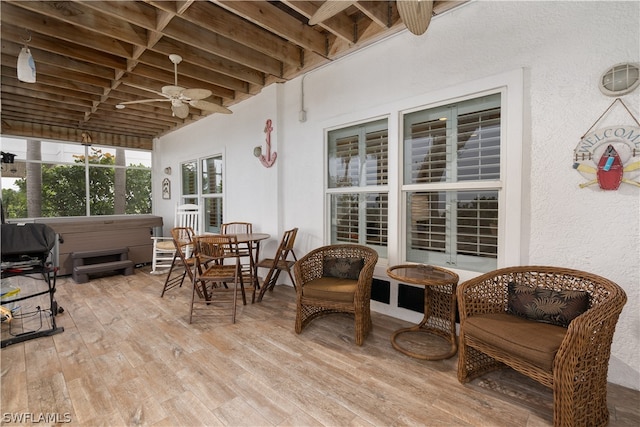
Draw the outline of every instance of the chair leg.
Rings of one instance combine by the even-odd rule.
[[[181,287],[183,283],[185,275],[187,274],[186,270],[182,273],[173,278],[171,276],[174,270],[176,263],[177,255],[174,255],[174,257],[165,281],[161,295],[161,299],[164,296],[165,292],[177,286]]]
[[[243,300],[243,305],[245,305],[247,304],[246,299],[246,295],[245,291],[243,278],[242,271],[240,271],[238,275],[240,284],[242,298]],[[237,284],[238,278],[236,278],[236,282],[235,284],[237,290]],[[235,302],[235,295],[234,297],[234,304]]]
[[[234,323],[235,325],[236,311],[237,301],[238,281],[238,277],[236,277],[234,281],[233,299],[232,318],[232,323]],[[244,297],[244,289],[242,289],[243,299]],[[242,280],[241,277],[240,280]]]
[[[194,282],[193,285],[192,294],[190,311],[189,320],[189,324],[193,323],[192,322],[194,308],[196,291],[197,286],[197,282]]]

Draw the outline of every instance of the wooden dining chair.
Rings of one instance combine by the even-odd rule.
[[[244,279],[245,285],[252,284],[256,286],[257,282],[253,276],[256,270],[255,262],[256,262],[254,255],[256,251],[256,246],[255,242],[248,242],[244,243],[238,243],[238,249],[240,252],[240,264],[242,267],[242,272]],[[235,222],[226,222],[220,226],[220,234],[232,234],[236,235],[241,234],[253,234],[253,224],[249,222],[243,222],[237,221]]]
[[[161,295],[162,298],[167,291],[176,287],[181,287],[187,274],[192,283],[194,280],[194,270],[196,267],[197,252],[194,244],[195,232],[191,227],[175,227],[171,230],[172,240],[174,247],[174,253],[164,285]],[[205,296],[198,290],[199,296]]]
[[[265,278],[261,285],[257,301],[260,302],[267,290],[273,291],[281,271],[286,271],[294,287],[296,286],[292,271],[293,266],[297,260],[294,250],[295,239],[297,234],[298,228],[294,228],[285,232],[273,258],[265,258],[257,263],[257,268],[262,268],[269,269]]]
[[[256,248],[252,241],[245,243],[238,243],[238,248],[240,252],[241,262],[243,273],[246,279],[250,279],[255,269],[254,263],[253,252]],[[221,224],[221,234],[227,235],[248,234],[253,234],[252,223],[246,222],[230,222]]]
[[[195,237],[195,250],[198,254],[195,258],[196,267],[194,273],[193,288],[189,320],[191,324],[194,316],[207,317],[220,317],[221,313],[227,305],[232,304],[232,323],[235,323],[237,302],[238,288],[240,288],[243,304],[246,305],[246,298],[242,274],[237,238],[233,235],[208,235]],[[201,287],[204,298],[197,293]]]

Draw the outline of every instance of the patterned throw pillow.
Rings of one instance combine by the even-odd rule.
[[[323,265],[323,277],[330,277],[348,279],[356,280],[359,278],[359,274],[364,265],[364,259],[355,257],[340,258],[336,257],[325,257]]]
[[[589,307],[589,293],[585,291],[577,291],[573,290],[557,291],[529,286],[512,282],[508,286],[508,312],[530,320],[539,321],[565,327],[576,317],[585,312]]]

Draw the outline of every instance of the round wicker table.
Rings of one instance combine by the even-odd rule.
[[[459,278],[457,274],[441,267],[418,264],[391,266],[387,270],[388,276],[400,282],[425,286],[424,299],[424,316],[421,322],[414,326],[400,329],[394,332],[391,337],[392,346],[397,350],[411,357],[426,360],[438,360],[450,358],[457,353],[457,341],[455,329],[456,307],[456,288]],[[399,336],[407,333],[423,333],[432,334],[442,338],[450,344],[449,350],[445,353],[431,354],[419,353],[401,346],[398,341]]]

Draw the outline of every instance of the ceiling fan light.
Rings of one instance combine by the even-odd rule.
[[[36,72],[35,63],[33,59],[32,55],[28,47],[23,47],[20,52],[18,56],[17,65],[17,76],[20,81],[28,83],[36,83]]]
[[[123,104],[116,104],[115,108],[118,109],[124,109],[127,107]]]
[[[175,116],[181,119],[184,119],[188,117],[189,113],[189,105],[185,104],[176,105],[172,103],[172,111]]]

